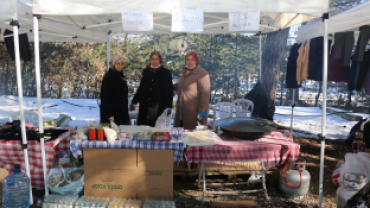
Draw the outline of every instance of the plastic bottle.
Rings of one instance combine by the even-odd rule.
[[[3,189],[2,204],[3,208],[18,208],[20,207],[25,208],[29,208],[30,206],[30,181],[29,177],[22,172],[21,172],[19,164],[15,164],[13,172],[8,176],[5,179],[3,183]]]

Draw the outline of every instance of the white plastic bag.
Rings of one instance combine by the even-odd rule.
[[[183,138],[182,138],[185,143],[190,146],[205,146],[219,144],[223,142],[222,139],[219,138],[217,134],[211,131],[197,131],[193,132],[184,132],[183,134]]]
[[[166,108],[161,115],[160,115],[156,121],[155,128],[159,129],[162,132],[170,132],[171,130],[171,126],[172,112],[173,114],[172,109],[168,108]]]
[[[343,178],[344,174],[352,172],[353,173],[360,173],[366,175],[367,177],[366,183],[370,182],[369,181],[370,175],[370,153],[364,152],[360,152],[356,153],[347,153],[345,156],[345,162],[339,169],[340,174],[339,174],[338,178],[338,182],[340,186],[343,184]]]
[[[108,143],[112,143],[118,138],[118,134],[116,130],[117,129],[119,129],[117,125],[112,121],[111,122],[111,126],[112,128],[107,127],[103,127],[105,137],[107,138]]]

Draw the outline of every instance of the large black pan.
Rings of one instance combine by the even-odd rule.
[[[230,118],[226,119],[217,120],[216,125],[225,133],[230,136],[248,140],[252,140],[260,138],[264,135],[269,133],[274,130],[278,129],[278,125],[271,121],[263,119],[253,118]]]

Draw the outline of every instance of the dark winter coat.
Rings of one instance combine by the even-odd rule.
[[[324,50],[323,48],[324,42],[324,38],[322,37],[318,37],[311,39],[310,46],[309,58],[308,73],[309,74],[308,78],[309,80],[322,81],[323,69],[323,54]],[[330,52],[331,44],[332,40],[328,40],[328,58]]]
[[[101,123],[109,122],[108,118],[114,116],[114,122],[118,125],[126,125],[130,123],[128,111],[128,89],[127,82],[123,81],[124,75],[118,72],[114,69],[110,69],[105,75],[102,82],[101,91],[101,104],[100,113]]]
[[[295,43],[291,48],[290,50],[290,54],[288,58],[287,66],[286,83],[286,88],[297,88],[301,87],[301,83],[298,83],[297,80],[296,76],[297,72],[297,59],[299,54],[298,53],[298,49],[300,48],[301,44],[299,44]]]
[[[144,125],[155,126],[155,122],[157,119],[163,112],[167,107],[172,109],[173,95],[172,74],[167,68],[161,67],[155,73],[150,69],[145,68],[142,73],[140,85],[132,101],[133,104],[140,103],[137,125]],[[148,118],[148,108],[155,106],[158,102],[158,108],[157,113],[155,118],[151,119]]]

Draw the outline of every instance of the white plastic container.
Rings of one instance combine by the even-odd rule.
[[[342,186],[340,186],[337,190],[337,208],[344,208],[345,205],[348,200],[360,190],[352,189],[347,189]]]

